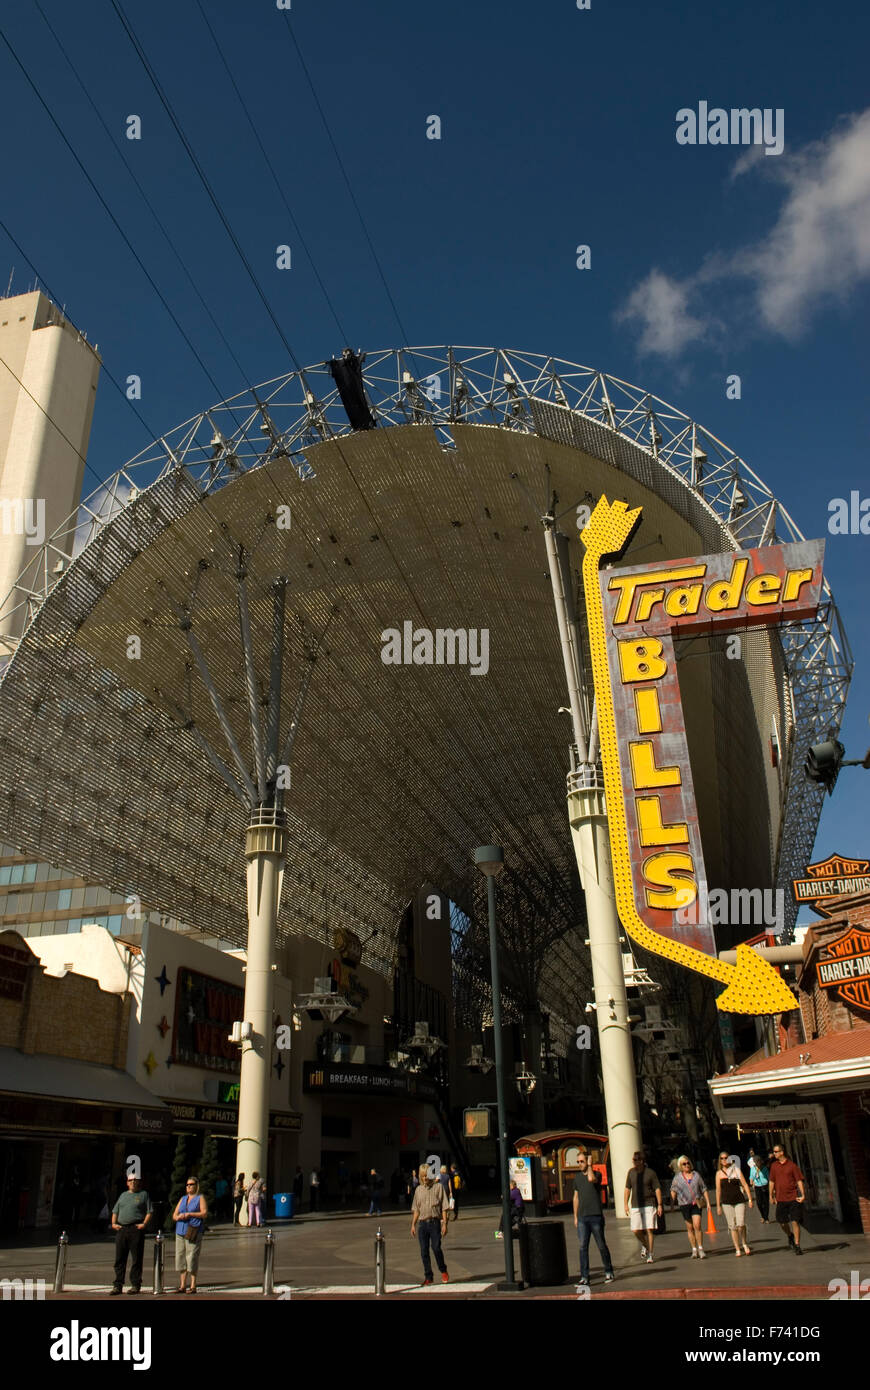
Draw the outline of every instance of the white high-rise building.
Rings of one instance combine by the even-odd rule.
[[[38,590],[44,587],[44,570],[36,561],[42,543],[78,509],[100,365],[96,350],[41,291],[0,298],[0,610],[13,585],[30,565],[29,587]],[[25,618],[23,610],[14,616],[0,611],[0,640],[19,637]]]

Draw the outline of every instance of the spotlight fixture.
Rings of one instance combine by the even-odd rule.
[[[471,1072],[476,1073],[487,1074],[495,1065],[493,1060],[485,1056],[484,1050],[484,1046],[475,1044],[471,1046],[471,1055],[465,1064],[466,1068]]]
[[[520,1062],[516,1064],[515,1073],[515,1085],[520,1096],[525,1099],[529,1097],[534,1090],[537,1084],[537,1077],[529,1070],[524,1062]]]
[[[403,1045],[404,1049],[413,1052],[420,1052],[430,1061],[436,1052],[446,1047],[446,1043],[436,1036],[430,1035],[428,1021],[416,1021],[414,1027],[414,1034]]]
[[[294,1005],[295,1011],[306,1013],[310,1020],[334,1023],[356,1012],[357,1008],[345,997],[336,992],[334,979],[327,977],[315,977],[313,993],[301,995]]]

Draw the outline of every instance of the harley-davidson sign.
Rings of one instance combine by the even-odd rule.
[[[841,937],[827,944],[817,963],[818,982],[821,987],[834,989],[842,999],[863,1011],[870,1011],[870,932],[853,927]]]
[[[845,894],[870,891],[870,860],[849,858],[839,854],[833,854],[825,860],[806,866],[807,878],[793,880],[793,892],[797,902],[810,905],[822,915],[830,915],[824,906],[825,899]]]

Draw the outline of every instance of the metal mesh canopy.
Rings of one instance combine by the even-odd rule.
[[[325,927],[379,928],[380,951],[408,895],[428,879],[473,911],[470,854],[476,843],[501,842],[529,921],[551,919],[550,949],[530,967],[546,1002],[565,1018],[580,1000],[577,883],[564,799],[571,724],[557,712],[566,695],[540,520],[554,489],[575,538],[574,506],[604,493],[644,505],[644,520],[626,561],[664,559],[800,536],[761,482],[719,444],[672,408],[589,369],[492,350],[417,350],[372,356],[364,377],[377,428],[352,434],[321,368],[286,378],[204,413],[124,467],[79,514],[76,549],[51,537],[0,610],[12,654],[0,682],[0,838],[240,946],[245,943],[243,836],[248,813],[205,755],[204,740],[231,766],[226,737],[192,655],[186,624],[204,657],[247,772],[256,781],[238,607],[238,573],[242,570],[250,609],[257,706],[267,718],[273,583],[287,577],[286,656],[280,729],[287,730],[313,643],[325,632],[292,757],[292,787],[286,795],[290,844],[279,931],[323,936]],[[745,635],[743,662],[701,644],[685,644],[679,669],[710,885],[769,883],[776,865],[785,878],[812,843],[823,793],[791,768],[817,734],[838,726],[851,666],[830,595],[817,622]],[[419,629],[488,633],[488,664],[385,665],[383,633]],[[773,720],[786,758],[775,771],[766,753]],[[410,364],[431,366],[428,396]],[[519,933],[516,959],[534,946]]]

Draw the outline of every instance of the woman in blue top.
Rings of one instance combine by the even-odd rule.
[[[754,1150],[750,1150],[749,1159],[749,1168],[750,1172],[749,1181],[754,1191],[758,1210],[764,1224],[768,1224],[769,1206],[769,1171],[762,1156],[756,1154]]]
[[[684,1155],[679,1157],[677,1167],[671,1190],[671,1200],[677,1202],[686,1224],[686,1229],[691,1249],[691,1258],[705,1259],[701,1222],[702,1199],[710,1210],[710,1200],[703,1178],[695,1169],[691,1159]]]
[[[178,1200],[172,1218],[176,1223],[176,1270],[180,1275],[180,1284],[176,1292],[196,1294],[196,1279],[203,1234],[203,1223],[208,1214],[207,1200],[199,1191],[197,1178],[189,1178],[186,1183],[185,1195]],[[185,1287],[186,1276],[190,1273],[190,1288]]]

